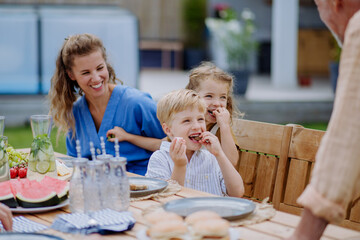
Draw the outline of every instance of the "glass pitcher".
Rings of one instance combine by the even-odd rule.
[[[0,182],[10,180],[9,170],[8,157],[6,150],[7,146],[7,137],[5,136],[0,135]]]
[[[52,119],[51,115],[31,115],[30,120],[33,136],[33,141],[31,145],[31,149],[29,157],[28,166],[27,177],[31,179],[37,179],[39,174],[43,176],[47,175],[57,179],[57,172],[54,152],[50,138]]]
[[[3,136],[4,129],[5,123],[5,116],[0,116],[0,136]]]
[[[10,179],[9,171],[8,156],[6,151],[7,145],[7,137],[3,135],[5,123],[5,118],[4,116],[0,116],[0,182],[6,181]]]

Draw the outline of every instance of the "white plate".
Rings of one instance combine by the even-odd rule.
[[[27,208],[20,207],[14,208],[10,208],[13,214],[14,213],[36,213],[45,212],[53,210],[64,207],[68,205],[69,205],[69,199],[66,199],[66,200],[62,202],[57,205],[45,207]]]
[[[138,197],[142,197],[155,193],[163,191],[168,185],[169,184],[165,181],[159,179],[142,177],[129,177],[129,182],[130,184],[141,185],[145,185],[149,188],[145,190],[134,191],[130,191],[130,197],[134,198]]]
[[[251,201],[246,199],[231,197],[196,197],[194,198],[187,198],[176,200],[171,201],[164,204],[163,207],[166,211],[174,212],[180,216],[185,217],[189,215],[194,212],[202,210],[209,210],[213,211],[217,213],[222,217],[228,220],[232,220],[239,219],[245,217],[250,214],[255,210],[255,204]]]
[[[145,229],[147,228],[139,230],[136,234],[136,236],[138,240],[151,240],[147,235],[146,233],[147,229]],[[237,240],[239,237],[239,232],[233,228],[229,228],[229,230],[230,240]],[[188,233],[184,238],[186,240],[191,240],[191,235],[190,237]]]

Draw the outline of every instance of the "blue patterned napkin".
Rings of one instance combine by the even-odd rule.
[[[22,216],[18,216],[13,218],[13,232],[24,233],[29,233],[38,232],[44,230],[48,228],[47,226],[33,221],[26,218]],[[0,221],[0,232],[4,232],[5,231]]]
[[[54,229],[62,232],[71,233],[89,234],[93,233],[108,234],[114,232],[121,232],[132,229],[135,223],[136,222],[131,213],[126,211],[120,212],[114,210],[108,209],[101,210],[91,213],[91,216],[83,213],[61,214],[59,216],[58,214],[51,227]]]

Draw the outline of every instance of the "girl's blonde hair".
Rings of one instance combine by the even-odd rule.
[[[165,123],[171,125],[173,118],[175,114],[186,110],[187,109],[197,109],[201,112],[206,112],[206,106],[204,100],[196,92],[192,90],[181,89],[174,91],[170,92],[160,99],[157,105],[157,116],[161,124]]]
[[[210,80],[223,82],[228,84],[227,103],[227,109],[229,112],[232,120],[233,116],[239,117],[243,115],[237,108],[233,101],[233,76],[219,68],[214,64],[210,62],[202,62],[200,65],[194,68],[190,71],[189,82],[185,88],[197,91],[199,90],[200,83],[206,80]]]
[[[77,56],[85,56],[97,51],[100,50],[105,61],[109,74],[109,83],[114,83],[118,80],[122,85],[122,82],[116,78],[115,72],[114,70],[107,60],[106,50],[101,40],[93,34],[78,34],[76,35],[72,35],[65,39],[57,58],[55,72],[51,80],[51,87],[48,96],[50,103],[50,113],[53,117],[54,122],[58,129],[58,137],[61,132],[67,132],[72,129],[74,137],[75,133],[75,119],[72,110],[73,104],[77,99],[78,96],[82,96],[83,92],[77,83],[77,82],[70,79],[67,73],[71,71],[74,64],[74,58]]]

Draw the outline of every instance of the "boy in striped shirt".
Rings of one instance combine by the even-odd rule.
[[[157,116],[161,124],[164,131],[168,137],[168,141],[163,141],[159,150],[153,153],[150,158],[147,172],[145,176],[155,178],[166,180],[171,179],[176,180],[180,185],[213,194],[222,196],[227,195],[235,197],[242,197],[244,192],[243,180],[224,153],[217,137],[213,134],[206,131],[205,118],[206,105],[200,97],[195,91],[183,89],[171,92],[163,97],[159,102],[157,108]]]

